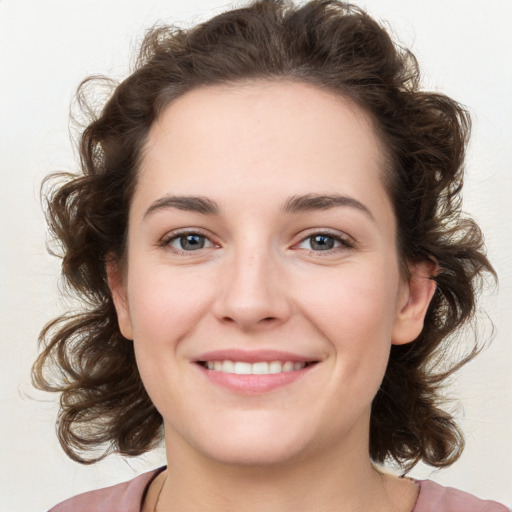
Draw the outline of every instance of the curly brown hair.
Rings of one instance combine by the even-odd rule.
[[[384,180],[394,206],[398,226],[397,243],[401,262],[432,261],[439,270],[433,278],[438,285],[419,337],[412,343],[392,347],[387,372],[372,405],[369,448],[371,459],[380,464],[391,459],[408,469],[421,460],[433,466],[447,466],[456,460],[463,449],[463,437],[452,416],[442,409],[441,389],[447,378],[476,354],[477,348],[448,365],[445,355],[456,342],[455,334],[474,317],[477,296],[484,274],[496,275],[485,254],[482,235],[476,223],[460,211],[464,156],[470,127],[468,111],[445,95],[420,90],[418,65],[411,52],[395,44],[385,29],[359,8],[336,0],[314,0],[301,6],[278,0],[259,0],[244,8],[230,10],[188,30],[163,25],[148,30],[133,73],[115,88],[101,112],[92,118],[80,137],[81,170],[76,174],[60,174],[46,183],[47,216],[50,230],[61,247],[63,275],[69,291],[85,304],[80,312],[66,314],[50,322],[41,333],[42,352],[33,367],[34,384],[41,389],[61,392],[58,437],[68,456],[82,463],[95,462],[111,452],[137,456],[155,446],[162,438],[162,419],[143,387],[136,364],[133,347],[120,333],[106,273],[107,260],[121,261],[124,256],[129,207],[137,181],[137,172],[149,129],[169,102],[196,87],[259,79],[284,79],[317,85],[354,101],[372,117],[392,163]],[[91,79],[82,84],[77,94],[85,111],[90,112],[84,98]]]

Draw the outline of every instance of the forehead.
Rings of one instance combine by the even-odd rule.
[[[145,149],[139,176],[140,196],[159,193],[215,195],[216,201],[229,196],[230,191],[238,195],[244,190],[252,191],[253,198],[259,191],[269,198],[276,194],[286,195],[336,192],[351,195],[360,200],[364,190],[378,192],[367,201],[382,201],[382,177],[385,171],[386,159],[371,118],[353,102],[339,95],[309,84],[290,82],[261,81],[223,86],[207,86],[190,91],[167,106],[151,128]]]
[[[273,150],[275,140],[283,151],[290,147],[294,153],[297,149],[295,142],[307,142],[302,154],[314,147],[316,155],[323,150],[330,154],[329,149],[340,149],[356,142],[365,148],[365,153],[382,165],[385,155],[371,117],[351,100],[330,90],[302,82],[280,81],[250,81],[223,85],[201,87],[188,92],[171,102],[152,125],[149,135],[146,152],[157,144],[177,148],[184,140],[189,144],[193,141],[197,149],[210,144],[209,150],[218,149],[218,153],[224,155],[236,149],[234,143],[249,142],[259,146],[259,152],[263,154],[266,148]],[[349,131],[354,132],[354,137],[347,137]]]

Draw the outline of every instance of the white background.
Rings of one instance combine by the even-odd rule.
[[[0,314],[2,333],[0,344],[0,510],[7,512],[43,511],[60,500],[82,491],[119,482],[165,462],[161,452],[126,461],[113,457],[95,466],[81,466],[68,460],[60,449],[54,433],[56,401],[30,389],[30,366],[37,352],[36,339],[43,324],[59,312],[58,261],[45,253],[45,227],[38,196],[41,179],[50,171],[75,168],[68,132],[68,109],[75,88],[88,74],[106,74],[122,79],[144,29],[159,20],[185,25],[197,22],[229,5],[218,0],[32,0],[0,0]],[[512,505],[512,380],[510,367],[512,362],[512,270],[512,56],[512,0],[408,0],[362,0],[358,3],[379,19],[387,20],[403,43],[414,50],[422,66],[426,87],[447,93],[469,107],[474,118],[464,208],[478,219],[484,230],[491,259],[500,274],[500,289],[487,291],[483,306],[497,328],[493,344],[455,379],[451,392],[461,400],[460,420],[467,437],[467,448],[461,460],[449,469],[437,472],[421,467],[413,471],[413,476],[425,477]]]

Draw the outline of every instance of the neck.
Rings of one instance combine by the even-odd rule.
[[[320,511],[359,512],[373,510],[385,512],[409,512],[413,507],[416,496],[416,490],[409,481],[383,475],[374,468],[369,458],[367,444],[355,443],[340,451],[340,447],[332,447],[320,455],[317,450],[314,457],[304,456],[273,465],[224,464],[204,457],[185,444],[174,439],[172,443],[167,442],[167,457],[169,462],[165,482],[161,494],[158,510],[188,512],[203,510],[210,512],[227,512],[243,510],[247,512]]]

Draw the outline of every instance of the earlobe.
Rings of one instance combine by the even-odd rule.
[[[133,333],[128,304],[127,293],[124,276],[117,263],[111,260],[107,262],[106,268],[108,284],[113,300],[117,315],[118,323],[121,333],[126,339],[133,340]]]
[[[404,295],[401,301],[395,320],[392,337],[392,343],[397,345],[404,344],[414,341],[420,334],[423,328],[425,316],[436,289],[436,283],[434,278],[439,269],[438,265],[429,261],[425,261],[409,265],[410,276],[408,280],[404,285]]]

